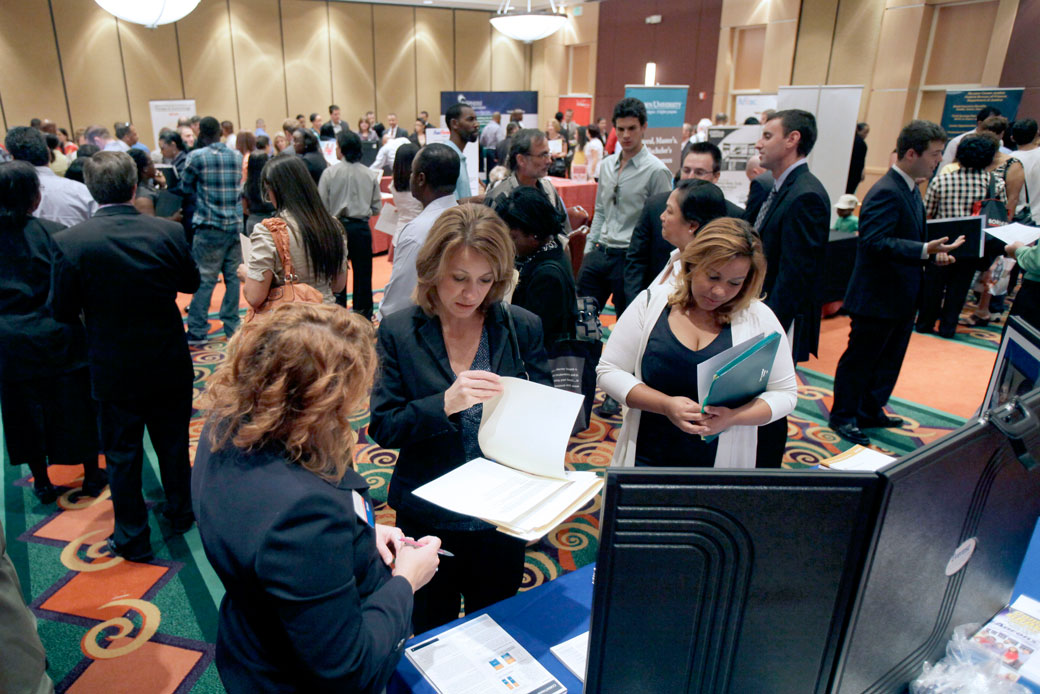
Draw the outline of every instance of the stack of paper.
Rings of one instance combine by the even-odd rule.
[[[485,614],[406,649],[405,655],[440,694],[492,694],[498,692],[505,694],[566,694],[567,689],[491,618]]]
[[[1002,226],[987,228],[986,233],[1008,244],[1019,241],[1026,245],[1036,242],[1040,237],[1040,227],[1035,227],[1026,225],[1019,223],[1011,223]]]
[[[589,639],[589,632],[585,632],[575,637],[550,648],[550,652],[560,660],[574,676],[584,683],[587,669],[587,655]]]
[[[841,454],[820,461],[822,465],[835,470],[862,471],[877,471],[895,462],[897,458],[863,446],[856,445]]]
[[[417,489],[414,493],[421,498],[455,512],[476,517],[494,525],[503,533],[529,541],[539,539],[576,512],[600,491],[604,482],[595,472],[566,471],[564,464],[567,444],[573,423],[583,402],[581,395],[506,376],[502,381],[504,392],[484,405],[478,438],[482,451],[491,459],[477,458]]]

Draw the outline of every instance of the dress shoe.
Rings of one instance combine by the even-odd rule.
[[[833,430],[842,438],[855,444],[866,446],[870,444],[870,439],[855,423],[849,422],[844,424],[834,425],[830,425]]]
[[[100,495],[107,484],[107,470],[99,468],[91,474],[87,474],[82,485],[81,494],[88,497],[96,497]]]
[[[151,561],[155,558],[150,547],[142,551],[132,552],[118,546],[115,541],[113,536],[109,536],[106,540],[107,547],[112,554],[133,562],[146,562]]]
[[[620,403],[608,395],[605,397],[603,402],[599,409],[600,416],[611,417],[620,414],[621,410]]]
[[[858,418],[858,423],[860,428],[901,428],[905,422],[904,418],[889,416],[883,414],[876,417],[870,418]]]
[[[192,528],[195,523],[195,518],[192,512],[185,516],[176,516],[167,513],[165,507],[161,513],[161,517],[168,523],[173,534],[178,535],[185,534]]]
[[[58,494],[58,490],[49,482],[39,485],[34,484],[33,493],[42,504],[48,505],[53,503],[56,501]]]

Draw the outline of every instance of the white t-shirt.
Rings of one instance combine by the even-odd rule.
[[[594,170],[590,171],[590,176],[595,179],[599,177],[599,168],[604,156],[604,146],[599,138],[589,138],[589,139],[585,147],[586,156],[589,161],[593,158],[590,154],[592,152],[597,152],[596,162]]]
[[[1021,162],[1024,168],[1025,185],[1019,199],[1017,212],[1023,208],[1027,203],[1030,205],[1034,222],[1040,224],[1040,148],[1027,151],[1018,150],[1011,155]]]

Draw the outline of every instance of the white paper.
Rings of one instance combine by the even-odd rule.
[[[396,230],[398,221],[398,213],[395,206],[392,201],[392,195],[389,200],[384,198],[374,229],[388,235],[393,236]]]
[[[423,499],[458,513],[475,516],[489,521],[510,523],[528,513],[543,501],[570,483],[566,479],[559,480],[536,476],[506,467],[479,457],[418,488],[413,493]]]
[[[587,655],[589,639],[589,631],[550,648],[550,652],[560,660],[574,676],[584,683],[587,665]]]
[[[478,434],[479,446],[486,456],[505,465],[541,476],[565,480],[565,458],[567,445],[573,425],[584,400],[583,395],[550,387],[519,378],[504,376],[501,380],[504,390],[502,394],[484,404]]]
[[[698,404],[704,402],[716,373],[730,362],[764,337],[764,332],[759,334],[716,355],[702,362],[697,365]]]
[[[831,469],[851,471],[877,471],[895,462],[897,458],[863,446],[856,445],[843,453],[821,462]]]
[[[406,656],[441,694],[533,694],[564,694],[567,689],[491,618],[485,614],[406,649]]]
[[[1010,607],[1023,612],[1036,619],[1040,619],[1040,602],[1032,598],[1022,594]]]
[[[1006,244],[1010,244],[1020,240],[1023,244],[1028,245],[1033,243],[1040,239],[1040,228],[1026,225],[1019,223],[1011,223],[1002,226],[986,228],[986,233],[998,239]]]
[[[555,139],[547,139],[548,148],[550,153],[553,154],[562,153],[563,142],[563,138],[562,137]]]

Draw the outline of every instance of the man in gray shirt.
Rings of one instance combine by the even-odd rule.
[[[455,198],[456,185],[459,175],[460,159],[454,149],[444,144],[434,143],[421,148],[414,158],[409,185],[411,193],[423,206],[423,211],[414,219],[403,227],[396,243],[391,277],[385,289],[379,310],[380,319],[414,304],[412,296],[417,285],[416,260],[430,230],[441,213],[457,204]]]
[[[619,151],[605,158],[601,164],[595,211],[585,250],[585,256],[577,283],[578,295],[594,297],[601,311],[611,294],[616,312],[619,317],[626,307],[624,284],[624,263],[631,236],[649,196],[671,190],[671,171],[643,145],[643,138],[647,125],[646,106],[637,98],[624,98],[614,107],[613,120],[618,139]]]
[[[360,162],[362,154],[360,137],[345,127],[336,135],[339,162],[323,171],[318,184],[319,194],[328,212],[342,223],[346,234],[348,255],[353,273],[353,310],[371,319],[373,312],[372,283],[372,240],[369,218],[379,213],[381,198],[379,174]]]
[[[33,213],[34,216],[68,226],[73,226],[90,219],[98,209],[98,205],[84,184],[73,180],[58,176],[48,167],[49,155],[45,137],[38,129],[26,126],[16,126],[7,131],[5,143],[8,151],[13,159],[27,162],[35,167],[40,183],[41,202]]]

